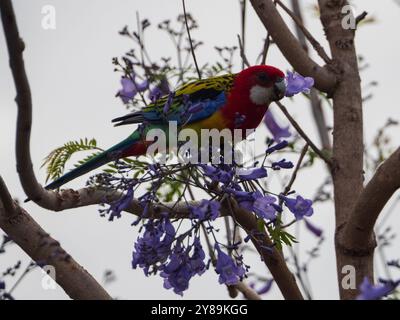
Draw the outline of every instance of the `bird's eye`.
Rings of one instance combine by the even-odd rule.
[[[260,83],[266,84],[270,82],[270,78],[269,77],[266,73],[262,72],[258,74],[257,77]]]

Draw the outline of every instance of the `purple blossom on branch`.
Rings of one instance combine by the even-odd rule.
[[[267,170],[263,167],[259,168],[257,168],[244,170],[240,170],[240,172],[239,176],[242,180],[246,181],[251,180],[256,180],[262,178],[267,177]]]
[[[205,175],[209,177],[211,180],[219,182],[226,184],[229,184],[233,177],[233,172],[231,171],[227,171],[213,166],[205,165],[204,164],[199,166],[203,169]]]
[[[288,146],[288,142],[285,140],[282,141],[270,147],[266,150],[266,154],[270,154],[276,151],[282,150],[283,149]]]
[[[361,285],[360,286],[360,293],[358,297],[357,296],[357,300],[378,300],[392,293],[400,283],[400,280],[394,281],[385,281],[381,280],[379,284],[375,285],[372,284],[368,278],[369,277],[365,277]]]
[[[212,201],[203,199],[198,206],[194,207],[191,208],[192,219],[193,218],[201,220],[215,220],[219,215],[220,211],[220,203],[217,201]]]
[[[216,266],[215,270],[219,276],[219,284],[233,285],[238,283],[243,278],[245,274],[245,270],[242,265],[236,265],[232,257],[223,252],[216,243],[215,247],[218,253]]]
[[[126,192],[127,193],[118,200],[110,204],[110,206],[108,210],[107,210],[110,215],[108,221],[113,221],[115,217],[120,219],[121,215],[121,212],[128,208],[130,205],[133,199],[133,189],[132,187]]]
[[[285,127],[281,127],[277,122],[274,117],[272,112],[268,109],[266,113],[264,118],[264,122],[266,126],[273,136],[274,141],[279,142],[280,142],[282,138],[286,138],[291,137],[291,134],[289,130],[289,126]]]
[[[147,80],[142,81],[144,82],[139,83],[135,81],[136,75],[132,73],[132,78],[124,77],[121,78],[121,81],[122,89],[119,90],[118,94],[121,98],[122,100],[125,104],[135,97],[138,92],[142,92],[148,89],[149,83]]]
[[[287,84],[285,95],[285,96],[290,97],[291,97],[299,93],[309,93],[314,84],[314,79],[310,77],[304,77],[295,72],[287,72],[286,80]]]
[[[304,216],[310,216],[313,214],[312,201],[308,199],[305,199],[299,195],[294,199],[283,196],[282,197],[283,200],[286,206],[295,216],[296,219],[299,220],[303,219]]]
[[[152,103],[154,103],[163,96],[168,95],[170,92],[171,91],[167,80],[163,77],[159,84],[151,89],[148,94],[148,98],[150,99]]]
[[[169,289],[173,288],[173,289],[176,294],[183,295],[183,291],[189,288],[189,282],[192,277],[192,273],[189,265],[187,262],[188,258],[187,253],[183,247],[182,248],[179,241],[174,250],[174,251],[170,257],[170,261],[167,265],[163,266],[162,271],[160,275],[164,278],[164,288]]]
[[[323,230],[315,225],[308,221],[308,219],[304,219],[305,224],[307,229],[317,237],[321,237],[323,233]]]
[[[149,268],[157,263],[166,261],[170,253],[172,244],[175,238],[175,230],[169,219],[165,218],[158,221],[149,220],[145,226],[145,231],[142,237],[138,238],[134,246],[132,266],[135,270],[138,266],[143,268],[145,275],[149,275]]]
[[[273,283],[274,283],[274,279],[272,278],[267,280],[266,280],[260,288],[255,290],[257,293],[258,294],[260,295],[268,293],[272,287]],[[251,283],[250,286],[253,289],[255,289],[255,283]]]
[[[283,169],[290,169],[294,167],[293,163],[290,161],[286,161],[286,159],[283,159],[277,162],[273,162],[272,164],[272,167],[274,170],[278,170],[282,168]]]
[[[277,211],[275,207],[272,205],[278,200],[274,197],[270,196],[266,196],[260,197],[255,200],[253,204],[253,210],[256,214],[259,217],[263,219],[270,220],[275,220]]]

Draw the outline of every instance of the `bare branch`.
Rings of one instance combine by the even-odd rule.
[[[243,282],[239,282],[239,283],[233,286],[236,289],[243,294],[244,297],[248,300],[262,300],[260,296],[251,288]]]
[[[9,212],[6,204],[12,203],[12,199],[4,183],[1,184],[2,191],[0,195],[0,228],[4,230],[8,236],[14,240],[35,262],[45,265],[50,265],[54,267],[56,272],[55,280],[72,299],[91,300],[109,300],[111,298],[95,279],[65,251],[56,240],[49,236],[33,219],[23,208],[18,206],[13,212]]]
[[[302,129],[298,123],[294,119],[287,110],[285,106],[283,105],[278,101],[276,103],[281,110],[302,138],[307,142],[310,147],[321,159],[325,161],[328,166],[332,168],[333,164],[331,159],[315,145],[307,135]]]
[[[243,45],[241,40],[240,35],[237,35],[240,51],[240,55],[242,60],[243,65],[247,67],[250,67],[250,64],[245,54]]]
[[[192,41],[189,27],[187,19],[187,15],[186,11],[185,0],[182,0],[182,5],[184,13],[185,24],[188,37],[190,45],[190,48],[195,65],[195,66],[198,76],[199,79],[202,79],[201,71],[200,70],[197,61],[195,53],[193,46],[193,42]]]
[[[324,61],[326,64],[330,64],[332,62],[330,58],[327,54],[324,49],[321,45],[312,35],[304,25],[300,18],[295,14],[279,0],[275,0],[275,4],[276,3],[293,19],[297,26],[308,40],[311,44],[315,50]]]
[[[0,2],[1,17],[5,36],[9,55],[10,66],[12,73],[17,93],[16,100],[18,107],[16,143],[16,148],[17,168],[23,189],[29,198],[37,202],[48,203],[56,200],[54,194],[45,190],[38,182],[34,173],[30,152],[30,138],[32,119],[32,103],[30,87],[25,70],[23,58],[22,54],[25,47],[23,42],[19,35],[16,20],[11,1],[5,0]]]
[[[356,25],[357,25],[367,17],[368,13],[369,12],[363,11],[361,14],[356,17]]]
[[[291,190],[292,186],[296,179],[297,175],[298,172],[301,167],[302,162],[307,152],[309,147],[308,143],[306,143],[301,152],[298,161],[290,179],[289,183],[288,183],[283,192],[284,195],[287,195],[290,190]]]
[[[272,0],[250,0],[256,12],[274,41],[295,70],[304,76],[309,76],[314,78],[316,87],[320,90],[331,94],[336,85],[336,76],[325,67],[320,66],[312,60],[304,50],[299,42],[292,33],[273,4]]]
[[[393,195],[400,187],[400,147],[386,160],[382,163],[372,178],[366,186],[360,195],[353,211],[349,219],[344,228],[342,241],[342,245],[346,247],[361,250],[366,247],[372,242],[372,246],[374,246],[373,235],[373,231],[377,218],[386,204]]]
[[[321,100],[319,97],[318,92],[315,88],[311,88],[310,95],[310,103],[312,110],[313,117],[316,124],[321,142],[322,148],[330,151],[332,148],[329,133],[328,135],[327,125],[323,109],[322,110]],[[308,53],[309,51],[307,42],[303,32],[300,28],[298,24],[295,24],[296,30],[296,34],[298,38],[300,43],[304,49]],[[303,20],[301,8],[298,0],[292,0],[291,2],[292,4],[293,12],[298,18],[302,25],[303,24]]]

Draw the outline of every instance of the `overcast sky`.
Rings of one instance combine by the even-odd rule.
[[[125,53],[132,45],[128,40],[118,35],[118,31],[125,25],[136,27],[136,12],[153,23],[147,35],[148,50],[153,58],[175,54],[166,34],[157,30],[156,25],[166,19],[175,19],[181,12],[181,0],[117,0],[113,1],[97,0],[30,0],[14,0],[14,5],[20,32],[26,44],[25,63],[33,98],[33,123],[31,145],[34,168],[40,181],[45,181],[45,172],[39,168],[42,160],[49,152],[67,141],[84,137],[95,137],[101,147],[110,146],[126,137],[133,129],[128,127],[113,128],[109,120],[126,112],[120,100],[114,97],[119,87],[119,77],[113,70],[111,58]],[[117,280],[106,287],[112,296],[124,299],[174,299],[180,297],[162,288],[162,280],[158,276],[146,278],[141,270],[132,270],[130,266],[132,247],[138,231],[130,225],[133,217],[126,215],[112,223],[100,217],[95,206],[56,213],[45,210],[32,203],[23,205],[39,223],[81,264],[98,280],[102,281],[104,271],[111,268],[116,274]],[[366,10],[376,19],[376,23],[362,27],[358,32],[356,42],[358,52],[370,66],[362,74],[362,84],[364,88],[372,81],[378,81],[379,85],[365,91],[365,95],[372,92],[375,96],[364,105],[365,137],[368,143],[389,116],[400,121],[400,109],[397,98],[400,69],[398,61],[400,46],[396,35],[400,29],[400,6],[391,0],[377,1],[354,1],[358,13]],[[206,43],[196,52],[200,64],[218,59],[213,46],[235,45],[240,28],[239,4],[237,0],[187,0],[188,9],[198,21],[200,28],[193,32],[193,37]],[[15,91],[9,67],[3,32],[0,35],[0,152],[1,174],[13,195],[24,200],[24,195],[17,176],[14,153],[16,108],[14,101]],[[327,239],[322,248],[321,257],[310,266],[310,278],[315,298],[324,299],[337,298],[336,277],[333,244],[334,219],[332,205],[315,205],[312,221],[323,228]],[[201,277],[195,277],[184,297],[192,299],[227,299],[227,288],[218,284],[217,275],[211,270]],[[13,294],[20,299],[68,299],[62,289],[44,290],[41,285],[42,273],[37,270],[31,273]],[[260,51],[266,32],[249,4],[247,15],[247,56],[252,63]],[[307,101],[300,97],[285,103],[307,133],[318,142]],[[325,175],[324,167],[319,164],[314,169],[302,171],[294,187],[310,198]],[[322,44],[326,45],[319,20],[310,8],[315,1],[301,0],[309,28]],[[20,258],[25,266],[30,259],[13,245],[7,255],[0,255],[0,272]],[[42,9],[44,5],[53,5],[56,11],[56,30],[42,29]],[[276,48],[272,48],[267,63],[288,71],[291,67]],[[316,239],[301,228],[299,239],[301,243],[301,259],[306,259],[305,251],[316,243]],[[265,267],[256,256],[247,256],[247,262],[253,266],[252,270],[264,275]],[[399,245],[386,251],[388,259],[398,259]],[[391,130],[393,147],[400,144],[399,128]],[[398,230],[400,226],[400,220],[395,212],[387,222]],[[280,291],[274,286],[266,299],[281,299]],[[78,188],[84,185],[87,176],[70,183],[67,187]],[[265,128],[259,128],[257,135],[260,148],[267,132]],[[239,71],[240,63],[236,63],[235,71]]]

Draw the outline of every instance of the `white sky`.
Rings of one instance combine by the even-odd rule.
[[[77,1],[43,0],[30,1],[16,0],[14,5],[21,35],[26,43],[25,63],[32,90],[34,115],[31,144],[33,163],[40,182],[45,180],[45,171],[39,169],[42,160],[49,152],[67,141],[84,137],[96,137],[100,146],[107,147],[125,138],[132,129],[128,127],[113,128],[109,120],[126,112],[120,100],[113,96],[119,88],[119,76],[114,73],[110,58],[124,54],[132,45],[116,33],[125,25],[136,27],[135,12],[153,23],[147,36],[148,49],[153,58],[175,54],[167,36],[156,28],[157,24],[166,19],[174,20],[181,11],[181,0],[120,0],[116,1],[94,0]],[[131,269],[131,254],[137,230],[130,226],[133,217],[126,215],[112,223],[100,217],[95,206],[57,213],[52,213],[31,203],[24,206],[38,222],[54,237],[61,242],[64,248],[100,282],[105,269],[115,270],[118,280],[106,287],[112,296],[124,299],[175,299],[179,297],[163,288],[160,276],[145,278],[142,271]],[[365,136],[368,143],[389,116],[400,121],[400,109],[397,103],[399,65],[398,58],[400,47],[395,35],[400,26],[400,7],[392,0],[378,1],[354,1],[358,13],[365,10],[376,18],[377,23],[360,28],[357,34],[357,50],[371,66],[362,75],[363,87],[373,80],[379,81],[379,87],[373,88],[374,98],[366,103],[364,108]],[[240,31],[239,1],[231,0],[187,0],[188,12],[193,13],[201,28],[192,33],[194,38],[206,42],[196,53],[200,64],[218,59],[213,46],[236,45],[236,36]],[[22,200],[24,196],[15,168],[14,143],[16,108],[14,101],[15,91],[7,60],[4,37],[1,31],[0,40],[0,160],[2,166],[0,171],[12,194]],[[336,279],[333,245],[333,209],[330,204],[315,205],[312,222],[324,228],[327,239],[322,248],[321,257],[311,265],[310,274],[314,297],[320,299],[337,298]],[[184,297],[190,299],[224,299],[228,297],[226,288],[218,284],[216,274],[211,270],[201,277],[195,277]],[[31,273],[14,293],[18,299],[68,299],[62,289],[43,290],[41,286],[42,272],[38,270]],[[247,19],[247,54],[250,61],[254,61],[262,46],[265,30],[249,5]],[[317,165],[313,170],[302,171],[294,187],[306,196],[311,197],[325,175],[323,166]],[[285,101],[290,111],[314,140],[318,142],[308,103],[300,97],[293,102]],[[317,1],[303,0],[302,4],[307,16],[307,24],[314,35],[326,46],[319,20],[311,13],[310,5]],[[57,30],[44,30],[41,26],[41,10],[44,5],[53,5],[56,10]],[[0,272],[19,259],[26,265],[30,260],[13,245],[7,255],[0,255]],[[274,47],[269,54],[268,63],[286,70],[291,67]],[[299,238],[301,242],[301,259],[306,257],[304,252],[317,242],[314,237],[302,231]],[[259,273],[265,273],[265,268],[258,258],[248,257],[247,262]],[[399,131],[397,127],[391,131],[393,147],[400,144]],[[265,299],[280,299],[281,295],[275,285]],[[388,222],[395,230],[399,228],[399,219],[394,212]],[[398,245],[386,252],[388,259],[398,258]],[[68,184],[73,188],[82,187],[87,176]],[[267,131],[261,127],[258,131],[261,149]],[[241,66],[238,62],[235,72]]]

